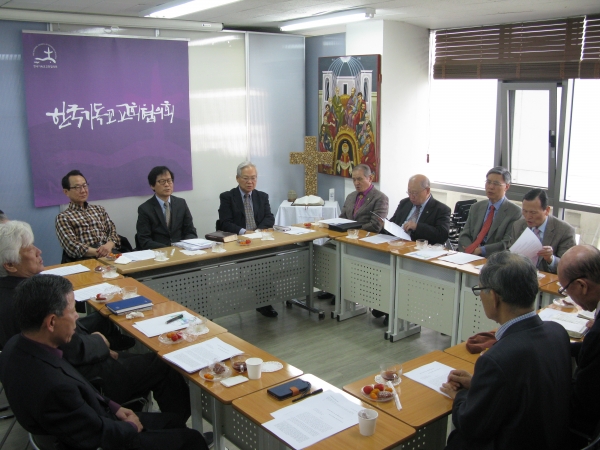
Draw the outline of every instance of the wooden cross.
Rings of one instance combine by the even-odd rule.
[[[332,160],[332,154],[329,152],[321,152],[317,151],[317,137],[313,136],[306,136],[305,141],[304,152],[294,152],[290,153],[290,164],[303,164],[305,167],[305,195],[317,195],[317,173],[318,165],[325,164],[331,164]]]

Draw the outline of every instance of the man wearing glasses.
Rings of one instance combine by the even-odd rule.
[[[501,325],[496,332],[497,342],[477,359],[473,375],[463,370],[452,370],[440,390],[453,399],[452,419],[456,429],[449,437],[446,450],[465,449],[530,449],[563,450],[569,448],[569,391],[567,387],[571,380],[571,363],[569,338],[563,326],[550,321],[542,321],[533,309],[539,288],[536,268],[528,258],[505,251],[491,255],[479,276],[479,286],[472,287],[473,293],[479,296],[486,316]]]
[[[137,243],[140,249],[151,249],[169,247],[172,243],[187,239],[197,238],[197,234],[190,211],[185,200],[172,195],[174,188],[174,174],[167,166],[157,166],[152,169],[148,176],[148,182],[155,195],[138,207],[138,217],[136,226],[137,236]]]
[[[486,257],[494,253],[507,249],[512,235],[512,224],[521,217],[521,209],[508,200],[505,196],[506,191],[510,188],[511,178],[510,172],[503,167],[498,166],[488,171],[486,177],[485,188],[488,199],[477,202],[471,208],[467,220],[458,240],[458,250],[463,252]]]
[[[86,179],[79,170],[72,170],[62,178],[63,191],[70,200],[70,204],[66,210],[58,214],[55,224],[57,236],[61,246],[64,250],[62,263],[85,259],[105,257],[121,244],[114,224],[102,206],[89,204],[87,200],[89,195],[89,186]]]
[[[237,169],[236,180],[239,186],[220,194],[219,219],[217,226],[218,230],[234,233],[239,235],[258,229],[268,229],[273,227],[275,220],[270,208],[269,197],[267,193],[256,190],[257,178],[257,169],[251,162],[247,161],[240,164]],[[271,305],[263,306],[256,310],[267,317],[277,317],[278,313]]]
[[[600,411],[598,407],[600,398],[600,386],[598,382],[600,375],[600,323],[596,313],[596,319],[591,326],[583,341],[571,343],[571,354],[575,358],[577,366],[571,386],[571,426],[586,435],[591,436],[600,421]],[[590,245],[577,245],[568,250],[561,259],[558,265],[558,278],[562,287],[558,292],[562,295],[567,295],[586,311],[597,311],[600,300],[600,250]]]

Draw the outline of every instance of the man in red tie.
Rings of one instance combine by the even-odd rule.
[[[458,250],[463,252],[486,257],[494,253],[507,249],[512,235],[512,224],[521,217],[521,209],[506,198],[505,194],[510,187],[511,179],[511,174],[506,168],[498,166],[488,171],[486,177],[485,188],[488,199],[475,203],[471,208],[465,225],[459,237]]]

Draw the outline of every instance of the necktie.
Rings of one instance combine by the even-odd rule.
[[[532,231],[533,231],[537,238],[542,242],[541,233],[541,232],[538,227],[534,227]],[[539,265],[541,258],[539,256],[536,262],[536,267]]]
[[[244,208],[246,219],[246,225],[245,229],[251,231],[256,229],[256,224],[254,218],[252,206],[250,202],[251,202],[250,194],[244,194]]]
[[[481,229],[475,241],[465,249],[465,253],[472,254],[475,249],[479,246],[486,236],[490,229],[494,218],[495,207],[492,205],[489,212],[488,216]]]
[[[417,223],[422,205],[417,205],[415,206],[415,210],[413,213],[407,221],[408,222],[412,222],[410,221]]]
[[[355,206],[353,212],[353,218],[355,218],[357,213],[358,209],[362,206],[363,200],[364,195],[362,193],[357,196],[357,201],[356,199]]]
[[[165,202],[164,204],[165,210],[165,219],[167,227],[168,229],[170,222],[170,206],[169,202]]]

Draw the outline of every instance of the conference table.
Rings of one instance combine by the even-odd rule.
[[[447,422],[446,417],[451,413],[453,401],[448,397],[402,375],[399,387],[402,410],[398,411],[393,401],[383,402],[377,402],[366,400],[370,407],[378,409],[416,429],[417,433],[411,441],[405,443],[406,448],[417,448],[416,444],[419,443],[418,448],[429,449],[440,449],[445,447],[447,428]],[[403,363],[403,374],[427,364],[436,361],[456,369],[463,369],[473,374],[474,364],[441,351],[435,351]],[[361,391],[363,386],[374,383],[375,373],[373,375],[344,386],[343,390],[358,398],[365,399]]]
[[[370,436],[361,436],[357,424],[312,445],[306,448],[313,450],[339,450],[354,449],[358,450],[369,449],[375,450],[392,448],[404,443],[415,434],[415,429],[386,413],[380,411],[377,421],[375,433]],[[245,422],[244,426],[251,430],[247,433],[248,439],[239,446],[241,450],[258,449],[285,448],[284,443],[265,429],[260,426],[274,418],[270,414],[291,405],[295,397],[280,401],[270,395],[264,389],[233,401],[234,414],[238,415],[240,420]],[[304,374],[298,378],[311,383],[311,392],[318,389],[340,393],[353,402],[359,404],[365,408],[374,409],[371,405],[346,393],[323,380],[311,374]]]
[[[223,244],[224,253],[215,253],[210,248],[197,255],[187,256],[175,247],[166,247],[167,261],[144,260],[116,266],[120,274],[132,277],[165,296],[211,319],[228,315],[288,300],[306,298],[307,307],[313,308],[312,291],[313,282],[312,257],[312,240],[326,238],[327,234],[314,227],[308,234],[292,235],[274,231],[272,240],[253,239],[250,245],[242,246],[235,241]]]
[[[76,262],[48,266],[44,267],[44,271],[54,269],[65,268],[76,265],[81,265],[89,269],[89,271],[65,276],[73,285],[74,289],[78,289],[100,283],[110,281],[102,276],[102,272],[95,271],[96,267],[112,263],[107,261],[106,263],[102,261],[94,259],[89,259]],[[122,279],[123,275],[118,275],[117,279]]]

